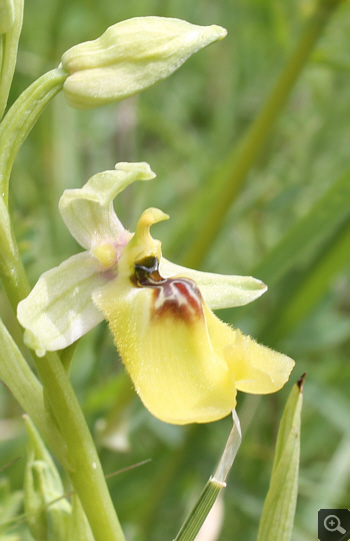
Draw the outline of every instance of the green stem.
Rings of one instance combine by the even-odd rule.
[[[15,312],[18,302],[29,294],[30,289],[20,255],[7,208],[8,202],[8,190],[9,180],[14,160],[21,146],[43,110],[50,101],[62,88],[67,75],[62,69],[58,68],[45,74],[24,91],[12,106],[0,125],[0,251],[0,273],[3,284],[12,306]]]
[[[8,201],[8,184],[14,160],[21,146],[43,110],[49,102],[63,87],[64,82],[68,75],[65,71],[60,68],[56,68],[41,77],[25,90],[12,106],[3,120],[0,126],[0,194],[4,199],[6,205]]]
[[[48,401],[55,420],[51,416],[51,424],[57,422],[62,440],[55,442],[50,427],[45,427],[42,410],[33,406],[36,400],[43,401],[42,393],[37,384],[25,386],[26,395],[23,401],[23,380],[28,377],[28,382],[33,380],[33,375],[29,379],[27,371],[31,372],[25,361],[16,364],[13,357],[6,358],[8,371],[7,376],[2,375],[0,366],[0,374],[15,396],[30,415],[65,468],[79,497],[95,537],[95,541],[124,541],[124,536],[112,503],[98,456],[88,427],[65,368],[57,354],[49,354],[44,358],[34,358],[35,365],[43,385],[45,396]],[[29,288],[22,262],[19,256],[18,250],[7,252],[11,257],[4,258],[12,269],[11,275],[2,275],[3,284],[14,310],[18,303],[28,293]],[[11,374],[22,370],[22,378],[8,378]],[[62,454],[64,446],[67,453]],[[46,412],[47,422],[50,415]]]
[[[188,230],[189,226],[194,223],[201,224],[191,239],[191,245],[184,254],[183,261],[186,266],[197,268],[200,265],[221,228],[223,220],[238,192],[249,171],[266,141],[280,112],[291,92],[311,52],[335,9],[344,0],[320,0],[314,13],[307,24],[294,51],[257,117],[238,146],[234,148],[197,201],[195,207],[190,209],[192,214],[184,222],[184,231]],[[183,230],[177,232],[178,242],[183,242]],[[203,219],[203,209],[205,209],[205,219]]]
[[[124,536],[112,502],[109,493],[97,452],[85,419],[65,368],[57,354],[52,353],[43,358],[34,358],[35,365],[43,385],[45,396],[50,406],[49,411],[53,413],[55,421],[50,416],[48,410],[43,414],[44,403],[42,390],[25,361],[21,362],[8,355],[0,366],[0,375],[23,407],[29,413],[56,455],[64,466],[79,497],[95,537],[95,541],[124,541]],[[4,287],[11,286],[11,303],[14,307],[21,299],[21,292],[27,290],[27,279],[24,284],[19,277],[24,273],[22,262],[18,260],[14,268],[14,274],[11,281],[3,280]],[[61,436],[55,441],[55,432],[52,432],[52,425],[56,422]],[[21,372],[21,377],[13,378],[12,375]],[[28,383],[24,386],[26,378]]]
[[[43,421],[43,411],[45,403],[39,382],[26,386],[27,400],[23,400],[23,379],[30,369],[23,366],[21,362],[13,357],[8,359],[8,370],[23,370],[22,384],[7,375],[10,390],[19,398],[47,440],[53,451],[65,467],[84,509],[96,541],[124,541],[124,536],[112,503],[98,456],[88,427],[74,391],[62,362],[57,354],[49,354],[44,358],[34,358],[35,365],[42,382],[45,398],[50,404],[45,416],[54,428],[55,423],[59,430],[57,443]],[[1,214],[0,223],[0,271],[3,284],[14,311],[19,301],[26,297],[30,290],[25,271],[12,230],[7,208],[8,196],[8,182],[14,160],[19,149],[47,103],[61,90],[67,74],[59,68],[44,75],[27,89],[23,93],[10,109],[0,127],[0,207]],[[35,415],[34,403],[37,397],[40,407]],[[35,381],[32,374],[28,381]]]
[[[25,360],[1,320],[0,321],[0,378],[11,391],[14,397],[22,407],[30,416],[33,420],[48,444],[54,449],[57,457],[63,465],[67,466],[66,448],[62,438],[56,426],[44,405],[43,388]]]
[[[109,493],[97,452],[85,419],[74,391],[69,380],[66,370],[57,354],[52,353],[43,358],[34,358],[35,365],[43,385],[45,396],[50,406],[49,411],[53,412],[54,422],[48,411],[43,412],[44,404],[42,389],[26,363],[18,351],[19,357],[4,356],[0,362],[0,376],[10,388],[16,398],[33,419],[53,451],[64,466],[79,497],[95,537],[95,541],[124,541],[124,536]],[[11,303],[15,306],[20,299],[20,291],[26,290],[26,285],[21,283],[17,290],[14,285],[20,273],[16,264],[12,292]],[[60,433],[56,435],[53,425],[56,421]],[[21,373],[15,379],[12,375]],[[7,282],[3,281],[6,290]]]
[[[3,285],[15,313],[18,302],[27,296],[30,292],[30,288],[23,265],[16,240],[14,237],[10,218],[6,204],[0,196],[0,275]]]
[[[6,356],[0,366],[0,375],[23,407],[29,413],[56,455],[64,466],[79,497],[95,537],[95,541],[124,541],[124,536],[111,499],[93,440],[66,370],[57,354],[47,354],[45,358],[34,358],[35,365],[43,385],[45,396],[50,406],[49,411],[43,412],[44,404],[42,389],[26,363],[19,353],[17,358]],[[2,277],[4,287],[8,294],[13,308],[23,298],[22,294],[29,288],[21,260],[17,259],[13,264],[13,274],[9,277]],[[52,426],[56,421],[60,434],[55,435]],[[15,373],[21,373],[21,377],[12,378]],[[53,413],[55,421],[50,417],[49,412]]]
[[[1,119],[7,104],[8,97],[11,85],[16,63],[18,44],[19,39],[22,27],[24,0],[14,0],[14,24],[6,33],[1,36],[2,45],[1,46],[0,81],[0,119]]]
[[[68,473],[73,486],[79,497],[89,522],[96,541],[124,541],[124,536],[113,506],[96,449],[75,393],[67,376],[65,368],[56,354],[47,354],[45,358],[36,358],[35,363],[63,439],[67,447],[67,455],[70,466]]]
[[[0,81],[1,81],[1,77],[3,62],[3,58],[4,36],[2,35],[0,35]],[[0,117],[1,119],[1,115]],[[0,83],[1,85],[1,82]]]

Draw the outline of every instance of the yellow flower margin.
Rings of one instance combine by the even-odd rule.
[[[151,413],[163,421],[176,424],[203,423],[217,420],[226,416],[235,408],[237,390],[255,394],[271,393],[280,389],[287,381],[294,364],[292,359],[261,345],[218,319],[211,309],[243,305],[257,298],[266,291],[266,286],[252,277],[226,276],[196,271],[175,265],[162,257],[161,243],[150,236],[150,226],[169,217],[156,208],[147,209],[140,217],[134,234],[125,230],[114,212],[112,199],[134,180],[149,180],[155,176],[147,163],[118,163],[114,171],[107,171],[93,176],[81,190],[65,190],[60,202],[60,212],[73,236],[87,251],[71,257],[59,266],[43,274],[30,294],[18,307],[18,318],[25,330],[25,342],[41,356],[47,351],[65,348],[105,318],[109,323],[117,349],[141,400]]]

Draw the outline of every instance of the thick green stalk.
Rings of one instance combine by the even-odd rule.
[[[43,384],[44,394],[49,406],[46,417],[46,426],[43,412],[44,402],[40,386],[31,373],[29,379],[34,384],[25,387],[27,395],[23,400],[23,377],[16,380],[6,377],[10,389],[32,416],[38,427],[44,430],[44,434],[53,451],[62,462],[80,499],[94,535],[96,541],[123,541],[124,537],[108,491],[101,465],[89,430],[64,366],[57,354],[49,354],[44,358],[34,358],[35,366]],[[40,114],[49,102],[62,88],[67,75],[62,69],[58,68],[44,75],[24,91],[8,112],[0,127],[0,214],[0,275],[6,292],[15,312],[17,304],[29,293],[30,288],[12,229],[7,207],[8,197],[8,184],[13,162],[21,145],[36,122]],[[9,370],[23,370],[23,375],[31,369],[25,368],[18,356],[7,357]],[[49,421],[59,429],[57,443],[51,435]],[[36,416],[34,405],[37,398],[41,404]]]
[[[224,218],[248,173],[255,161],[267,139],[281,110],[290,94],[311,52],[335,9],[344,0],[320,0],[313,14],[307,24],[294,51],[262,108],[252,125],[237,147],[235,147],[199,197],[195,207],[191,207],[188,218],[183,221],[183,230],[177,232],[177,238],[179,242],[183,242],[183,232],[188,230],[190,225],[196,223],[200,225],[191,240],[191,244],[183,256],[183,261],[186,266],[196,268],[200,265],[220,230]],[[206,215],[203,220],[203,211]]]
[[[75,393],[67,376],[65,368],[56,354],[47,354],[45,358],[36,358],[35,363],[63,439],[67,447],[67,456],[70,466],[68,473],[74,488],[78,495],[94,535],[95,541],[124,541],[124,536],[113,506],[96,449]]]
[[[7,356],[7,376],[0,374],[21,404],[32,417],[40,430],[44,428],[43,435],[65,468],[79,497],[95,537],[95,541],[124,541],[124,536],[112,503],[97,452],[85,419],[65,368],[57,354],[51,353],[42,358],[34,358],[35,365],[42,382],[47,400],[62,437],[56,443],[50,431],[50,425],[47,430],[43,421],[43,413],[33,414],[33,405],[42,395],[42,391],[38,392],[38,383],[25,386],[26,396],[23,400],[23,379],[30,374],[29,382],[34,378],[25,362],[19,364],[13,362],[13,358]],[[15,307],[21,299],[21,292],[27,291],[27,280],[22,284],[24,273],[21,261],[12,267],[14,271],[11,286],[11,304]],[[8,375],[25,369],[23,377],[10,379]],[[8,282],[3,280],[5,291]],[[63,453],[62,442],[67,453]],[[46,415],[46,424],[50,416]]]
[[[65,368],[57,354],[52,353],[43,358],[34,358],[35,365],[42,382],[46,398],[49,402],[51,412],[57,424],[62,438],[55,440],[49,422],[49,412],[42,413],[42,409],[35,408],[35,400],[42,400],[42,392],[25,361],[18,363],[18,357],[15,364],[13,357],[7,356],[4,360],[7,370],[7,375],[0,374],[20,403],[31,416],[49,444],[52,450],[61,461],[68,473],[81,502],[95,537],[95,541],[124,541],[124,536],[111,500],[97,452],[85,419]],[[28,292],[29,287],[22,264],[17,252],[14,253],[19,257],[9,262],[12,266],[13,272],[10,278],[2,276],[3,284],[14,310],[18,303]],[[25,386],[25,398],[23,394],[23,382],[26,378],[35,384]],[[21,378],[10,378],[9,375],[13,374],[22,370]]]
[[[35,365],[42,382],[47,400],[62,437],[56,443],[49,427],[47,431],[44,424],[33,411],[32,404],[42,396],[42,391],[38,395],[38,384],[25,386],[26,393],[25,400],[19,400],[21,404],[32,417],[40,430],[44,428],[43,435],[65,468],[79,497],[95,537],[95,541],[124,541],[124,536],[111,500],[97,452],[85,419],[74,391],[69,380],[66,370],[57,354],[52,353],[43,358],[34,358]],[[23,276],[22,262],[17,262],[14,271],[13,287],[11,291],[11,302],[14,307],[21,299],[21,292],[27,290],[27,279],[23,285],[20,277]],[[28,366],[22,374],[23,378],[9,379],[0,373],[17,399],[23,396],[23,380],[30,371]],[[7,357],[7,366],[9,375],[23,369],[24,362],[20,365],[13,363],[13,358]],[[62,440],[67,453],[63,454]],[[5,290],[8,284],[4,281]]]
[[[11,391],[14,397],[25,411],[30,415],[33,420],[48,444],[55,450],[55,453],[63,465],[67,466],[66,448],[62,438],[51,416],[45,407],[43,395],[43,388],[20,352],[1,320],[0,321],[0,378]]]
[[[14,160],[22,144],[35,124],[42,111],[51,100],[63,87],[64,82],[68,75],[63,69],[57,68],[45,74],[37,80],[29,87],[25,90],[12,106],[4,118],[0,126],[0,194],[7,205],[8,200],[8,184]]]
[[[44,427],[43,435],[50,445],[52,450],[61,461],[67,472],[80,499],[94,535],[96,541],[124,541],[124,536],[112,503],[98,456],[88,427],[74,391],[69,380],[66,370],[57,354],[49,354],[44,358],[34,358],[35,365],[42,382],[46,397],[49,402],[52,413],[57,424],[62,438],[56,443],[50,433],[50,427],[46,430],[44,423],[38,419],[39,414],[35,415],[31,406],[27,410],[41,431]],[[12,269],[12,273],[8,275],[2,275],[3,284],[14,310],[19,302],[30,291],[22,262],[19,256],[18,250],[7,251],[8,258],[4,258]],[[26,401],[19,400],[25,408],[39,399],[42,393],[38,394],[38,384],[26,386]],[[16,398],[23,396],[23,378],[7,379],[6,381]],[[23,369],[13,362],[13,358],[7,357],[9,373]],[[62,439],[66,450],[66,455],[63,454]]]

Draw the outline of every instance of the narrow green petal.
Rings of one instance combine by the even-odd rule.
[[[249,303],[260,297],[267,289],[267,286],[262,282],[252,277],[223,275],[212,273],[208,273],[194,270],[174,264],[162,257],[160,264],[160,274],[166,278],[170,277],[179,276],[190,278],[196,282],[207,305],[213,310],[232,307],[241,306]]]
[[[100,272],[99,264],[93,257],[86,253],[82,253],[68,259],[59,266],[48,271],[42,275],[28,297],[19,303],[17,313],[18,320],[25,329],[25,340],[28,347],[35,349],[38,356],[43,356],[46,350],[50,351],[62,349],[71,344],[103,320],[103,316],[93,303],[91,299],[92,292],[107,282],[110,277]]]
[[[59,203],[59,208],[64,221],[74,238],[86,249],[90,249],[94,246],[106,243],[112,243],[123,246],[127,243],[131,236],[124,228],[114,212],[112,200],[130,184],[137,180],[148,180],[153,179],[155,175],[146,162],[134,163],[128,163],[122,162],[115,165],[115,170],[101,172],[95,175],[80,189],[71,189],[64,192]]]

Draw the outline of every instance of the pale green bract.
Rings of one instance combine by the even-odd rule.
[[[28,456],[25,473],[24,489],[25,493],[24,502],[28,525],[31,532],[35,540],[42,541],[67,541],[67,537],[71,511],[71,505],[64,496],[64,490],[63,485],[55,465],[42,440],[36,428],[29,417],[25,416],[25,424],[29,440]]]
[[[59,266],[48,271],[41,276],[29,296],[18,304],[18,320],[25,329],[25,342],[30,348],[35,349],[38,356],[43,356],[46,351],[60,350],[70,345],[103,320],[105,316],[94,303],[92,295],[104,285],[118,279],[118,261],[133,235],[123,227],[113,209],[113,198],[128,185],[137,180],[149,180],[155,177],[148,164],[143,163],[117,163],[115,170],[103,172],[93,176],[82,189],[66,190],[60,201],[59,208],[63,219],[74,238],[85,248],[85,252],[72,256]],[[244,305],[260,297],[268,289],[262,282],[251,277],[229,276],[202,272],[181,267],[161,258],[160,263],[160,271],[166,277],[182,276],[195,280],[207,305],[213,309]]]
[[[148,17],[138,17],[120,22],[108,28],[102,36],[95,40],[76,45],[62,55],[62,66],[69,74],[64,86],[64,94],[69,104],[76,108],[85,109],[96,107],[131,96],[166,78],[183,64],[191,55],[208,45],[225,37],[227,32],[224,28],[214,25],[206,27],[195,25],[179,19],[150,16]]]

